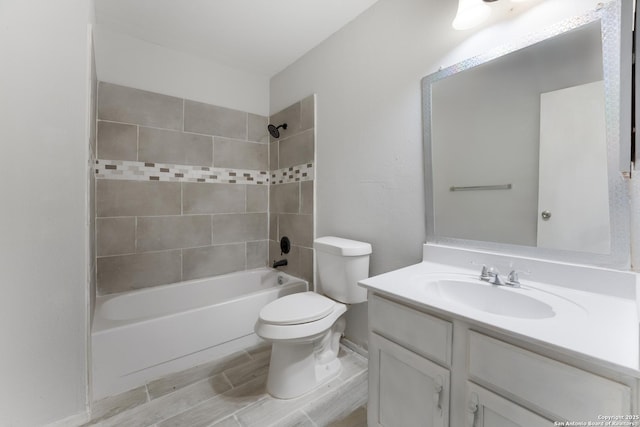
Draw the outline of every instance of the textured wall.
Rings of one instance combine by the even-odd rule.
[[[3,0],[0,4],[0,50],[3,56],[0,72],[0,114],[3,120],[0,129],[0,156],[4,161],[0,174],[0,192],[3,206],[0,223],[0,283],[3,291],[0,300],[0,334],[3,338],[0,372],[3,386],[0,392],[0,425],[16,427],[42,426],[63,418],[67,426],[82,422],[86,413],[87,394],[88,256],[87,204],[89,180],[87,174],[89,153],[90,53],[88,24],[93,20],[92,1],[78,0],[47,1]]]

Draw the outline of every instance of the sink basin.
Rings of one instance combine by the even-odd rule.
[[[554,317],[555,313],[550,305],[534,297],[526,294],[532,290],[521,288],[511,288],[489,284],[476,279],[466,279],[433,278],[423,277],[419,279],[420,285],[426,293],[428,297],[441,299],[457,305],[502,316],[529,319],[540,319]]]

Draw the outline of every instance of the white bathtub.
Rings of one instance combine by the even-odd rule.
[[[131,389],[172,372],[182,370],[257,344],[260,340],[253,331],[260,309],[269,302],[281,296],[308,290],[308,282],[271,269],[264,268],[209,278],[194,280],[112,295],[97,297],[92,332],[92,367],[93,399],[95,400]]]

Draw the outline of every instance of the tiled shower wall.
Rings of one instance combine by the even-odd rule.
[[[178,98],[100,82],[98,92],[96,215],[97,288],[100,295],[199,278],[264,266],[268,260],[269,143],[266,117]]]
[[[269,150],[271,178],[270,197],[269,258],[271,262],[285,258],[289,263],[283,270],[312,282],[313,276],[314,254],[313,250],[314,228],[314,174],[315,152],[315,96],[312,95],[271,116],[270,123],[277,126],[283,123],[287,124],[287,130],[280,130],[280,137],[277,141],[271,137]],[[289,237],[292,246],[289,254],[281,254],[279,240],[284,236]]]

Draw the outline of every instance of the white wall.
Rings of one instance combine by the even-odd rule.
[[[86,207],[88,142],[87,117],[89,67],[88,24],[92,19],[92,2],[84,0],[3,0],[0,4],[0,49],[2,60],[0,71],[0,160],[0,191],[2,208],[0,212],[0,356],[0,426],[40,426],[54,421],[84,414],[87,395],[87,310]]]
[[[595,6],[596,0],[548,0],[511,20],[497,23],[480,32],[455,32],[450,27],[457,5],[455,1],[423,0],[381,0],[369,10],[271,80],[270,111],[276,111],[312,93],[317,93],[317,203],[317,235],[337,235],[371,242],[373,246],[371,274],[377,274],[417,262],[421,259],[421,246],[425,239],[423,167],[420,79],[443,66],[447,66],[495,47]],[[360,345],[366,343],[366,310],[363,304],[349,311],[347,336]]]
[[[248,73],[219,64],[207,59],[147,42],[112,30],[99,24],[95,30],[96,61],[98,80],[198,101],[261,115],[268,116],[269,90],[269,76]]]

